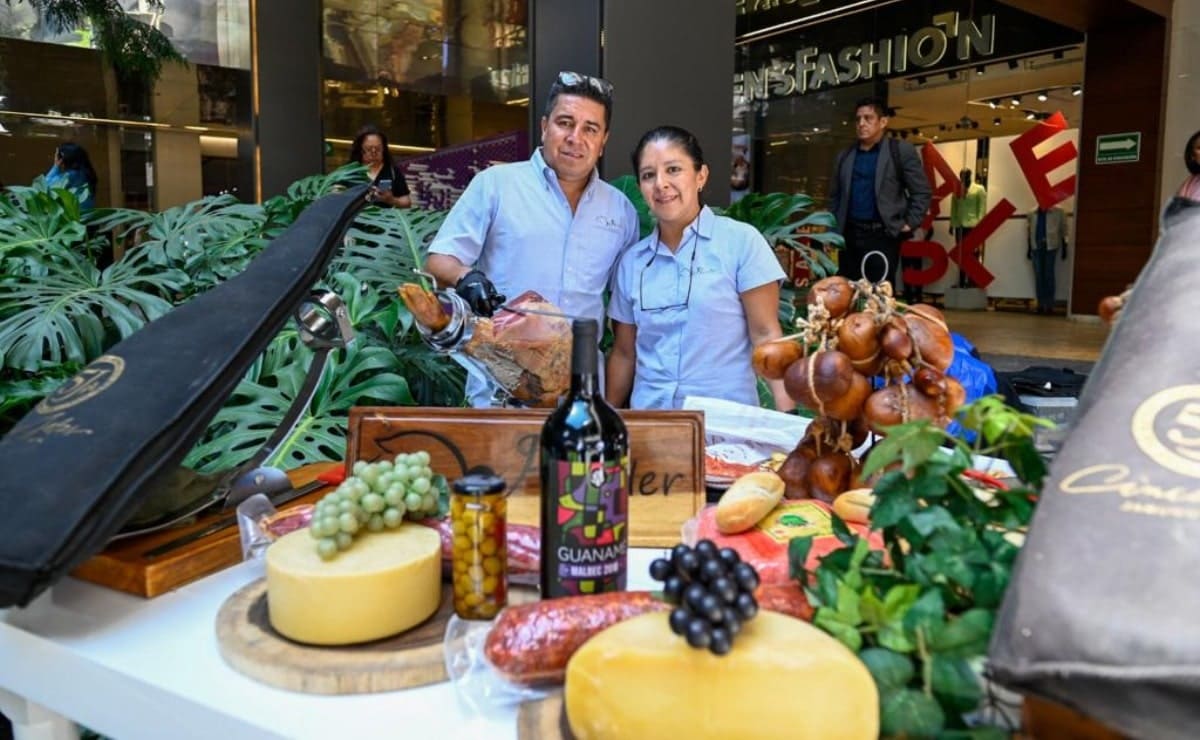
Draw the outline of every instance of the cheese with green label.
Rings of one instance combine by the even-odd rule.
[[[565,701],[569,726],[577,740],[609,740],[618,738],[712,740],[876,740],[880,727],[877,689],[865,665],[848,649],[826,633],[801,620],[770,612],[762,612],[744,624],[729,653],[719,657],[708,650],[689,647],[684,638],[671,633],[666,613],[647,614],[614,625],[587,641],[567,663]]]
[[[277,632],[295,641],[320,645],[338,645],[369,641],[394,635],[417,625],[437,611],[441,594],[441,539],[434,529],[404,522],[398,529],[358,535],[349,549],[324,562],[317,553],[316,545],[307,528],[293,532],[271,544],[266,553],[268,611],[271,625]]]

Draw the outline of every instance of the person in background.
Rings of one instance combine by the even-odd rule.
[[[1063,260],[1067,259],[1065,214],[1061,208],[1053,207],[1047,210],[1039,208],[1028,215],[1028,225],[1029,237],[1027,251],[1027,259],[1031,260],[1035,276],[1035,292],[1037,303],[1037,313],[1048,315],[1054,312],[1056,287],[1055,280],[1055,259],[1059,254]]]
[[[604,296],[619,256],[638,237],[638,218],[629,198],[599,177],[596,166],[608,139],[612,112],[612,85],[605,80],[573,72],[560,72],[551,87],[541,125],[541,145],[526,162],[495,165],[476,174],[447,216],[429,248],[426,269],[443,285],[453,287],[478,315],[489,316],[510,298],[532,289],[567,314],[604,321]],[[474,406],[487,406],[493,401],[492,389],[472,375],[466,389]]]
[[[887,279],[895,286],[900,272],[900,243],[914,236],[930,204],[932,191],[915,148],[906,141],[894,139],[884,140],[889,120],[888,109],[880,98],[864,98],[855,105],[856,143],[839,153],[831,182],[829,210],[837,216],[837,228],[846,240],[839,258],[839,274],[853,280],[866,277],[874,282]],[[920,287],[904,285],[904,296],[909,303],[920,300]],[[878,254],[887,260],[886,273]],[[867,260],[864,276],[863,263],[868,254],[873,256]]]
[[[780,284],[785,275],[763,235],[751,226],[716,214],[700,198],[709,173],[699,142],[691,133],[675,126],[662,126],[644,134],[633,153],[634,171],[642,194],[658,222],[654,232],[625,252],[617,268],[609,314],[613,321],[614,345],[607,362],[606,400],[621,408],[679,409],[688,395],[715,397],[754,406],[759,404],[756,377],[750,365],[754,346],[782,336],[778,315]],[[794,406],[780,380],[770,384],[777,409],[789,410]]]
[[[45,176],[45,182],[48,187],[73,190],[79,198],[80,208],[85,211],[94,208],[98,179],[87,152],[82,146],[72,142],[65,142],[56,149],[53,164]]]
[[[965,168],[959,172],[962,193],[952,196],[950,224],[956,244],[961,244],[982,219],[986,213],[987,192],[980,183],[973,181],[973,172],[969,169]],[[973,287],[969,277],[960,270],[958,284],[960,288]],[[976,249],[976,257],[981,258],[982,247]]]
[[[398,208],[406,208],[411,206],[411,196],[402,172],[393,162],[385,134],[374,126],[365,126],[358,134],[352,142],[350,161],[367,166],[372,185],[367,197],[372,203]]]

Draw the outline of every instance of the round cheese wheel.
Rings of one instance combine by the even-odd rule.
[[[310,644],[333,645],[363,642],[390,636],[420,624],[437,610],[441,594],[441,539],[434,529],[404,522],[398,529],[358,535],[349,549],[339,553],[331,560],[323,561],[316,552],[316,543],[307,528],[292,532],[273,543],[266,552],[268,613],[272,628],[289,639]]]
[[[732,652],[722,656],[688,646],[684,639],[670,632],[666,613],[647,614],[616,624],[587,641],[568,662],[565,687],[565,701],[570,729],[579,740],[604,740],[620,738],[663,739],[848,740],[875,740],[880,727],[877,689],[865,665],[837,640],[806,622],[771,612],[759,612],[734,639]]]

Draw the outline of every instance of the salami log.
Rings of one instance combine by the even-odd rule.
[[[655,592],[623,592],[567,597],[507,607],[497,618],[486,640],[484,653],[495,669],[509,680],[526,685],[558,683],[563,680],[569,658],[591,637],[620,622],[646,613],[669,611],[672,607]],[[812,618],[812,609],[797,584],[789,583],[761,585],[755,595],[760,608],[807,620]]]

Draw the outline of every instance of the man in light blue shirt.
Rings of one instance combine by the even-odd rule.
[[[567,314],[604,321],[603,297],[621,253],[638,237],[637,215],[627,196],[599,178],[596,165],[608,138],[611,119],[611,86],[606,80],[563,71],[553,84],[542,121],[542,146],[525,162],[497,165],[477,173],[450,212],[431,245],[425,267],[443,285],[453,286],[478,315],[489,316],[507,300],[532,289]],[[492,390],[472,377],[466,390],[474,406],[487,406],[492,400]]]

